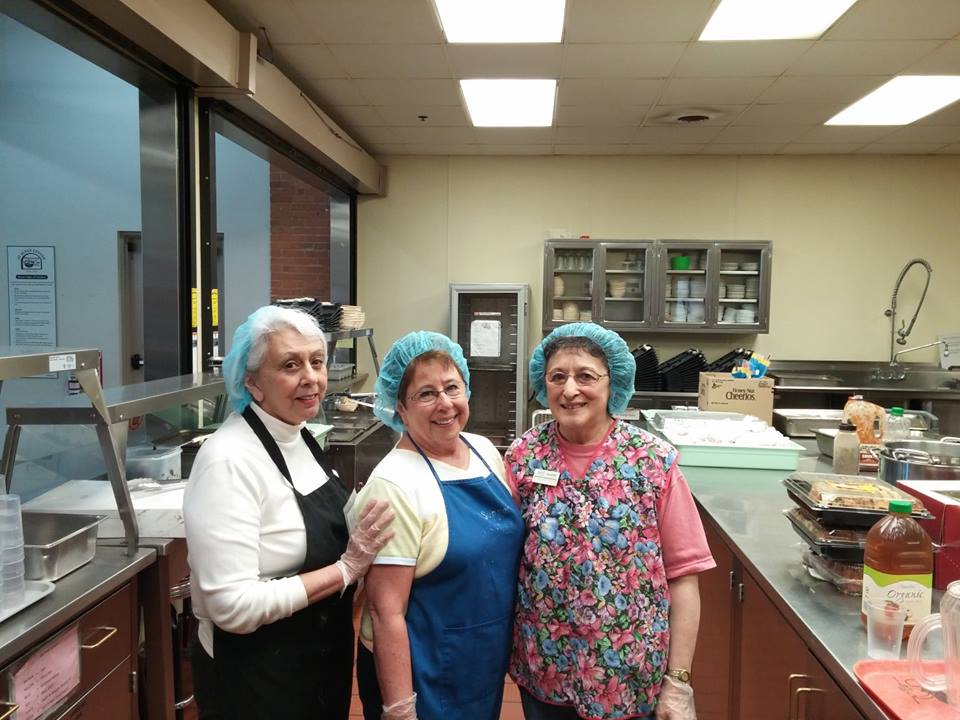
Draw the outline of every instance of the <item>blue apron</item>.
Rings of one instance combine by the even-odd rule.
[[[417,693],[417,712],[419,720],[448,720],[453,717],[474,720],[496,720],[500,716],[505,677],[510,653],[518,567],[524,531],[520,513],[509,492],[482,457],[465,438],[460,437],[488,469],[487,476],[461,480],[441,481],[428,457],[416,446],[438,483],[445,504],[449,534],[446,554],[438,567],[412,584],[406,614],[414,689]]]

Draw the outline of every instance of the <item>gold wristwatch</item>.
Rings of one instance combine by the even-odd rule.
[[[666,674],[682,683],[689,684],[691,679],[691,672],[687,669],[680,668],[678,669],[674,669],[668,670]]]

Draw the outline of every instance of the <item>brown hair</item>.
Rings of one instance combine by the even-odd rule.
[[[446,369],[452,366],[456,369],[461,381],[463,381],[463,376],[453,359],[449,354],[441,350],[430,350],[415,357],[406,367],[400,381],[397,396],[397,404],[406,406],[405,403],[409,386],[417,369],[422,365],[432,362],[436,362],[442,365]]]
[[[543,351],[544,359],[544,367],[545,371],[548,363],[552,356],[561,351],[582,351],[601,360],[608,374],[610,370],[608,361],[606,355],[598,344],[589,338],[584,336],[559,336],[548,342],[545,346]]]

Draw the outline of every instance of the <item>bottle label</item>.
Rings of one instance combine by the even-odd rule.
[[[865,565],[864,572],[862,598],[862,613],[867,614],[869,602],[885,602],[907,610],[905,625],[911,626],[931,613],[932,589],[932,573],[922,574],[891,574],[882,572]]]

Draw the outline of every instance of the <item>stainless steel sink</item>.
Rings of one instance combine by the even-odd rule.
[[[780,386],[838,386],[844,383],[842,379],[833,375],[826,374],[804,373],[797,373],[780,371],[773,374]]]

